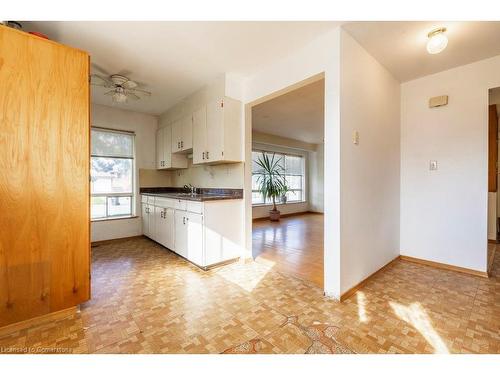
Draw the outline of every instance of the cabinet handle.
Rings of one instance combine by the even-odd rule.
[[[186,218],[184,216],[183,219],[183,225],[185,225]]]
[[[202,159],[205,160],[205,152],[203,152],[202,155]]]
[[[183,148],[183,141],[181,141],[181,148]]]
[[[209,153],[207,150],[206,155],[207,161],[209,158]]]

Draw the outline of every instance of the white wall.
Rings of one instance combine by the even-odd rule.
[[[488,89],[500,86],[500,55],[402,84],[401,105],[401,254],[486,272],[487,264],[488,161],[487,157],[488,113]],[[428,109],[428,98],[438,95],[449,95],[449,102],[447,106],[432,109]],[[438,160],[438,171],[429,171],[429,160]]]
[[[342,30],[341,39],[341,92],[340,99],[341,133],[341,292],[346,291],[376,271],[399,255],[400,151],[400,83],[376,60],[369,54],[346,32]],[[353,145],[352,136],[353,131],[359,131],[359,145]]]
[[[188,168],[170,172],[172,181],[172,186],[181,187],[187,184],[191,184],[196,187],[211,188],[229,188],[242,189],[244,177],[243,172],[243,163],[238,163],[215,165],[192,165],[192,159],[188,159]]]
[[[158,124],[158,120],[155,116],[124,110],[106,106],[94,104],[92,106],[92,126],[102,127],[119,130],[133,131],[135,134],[135,146],[136,150],[135,169],[135,185],[137,193],[135,199],[135,205],[136,215],[140,215],[140,201],[138,192],[139,180],[139,168],[150,169],[155,169],[155,137]],[[91,237],[92,241],[98,241],[138,235],[142,235],[142,230],[141,217],[136,218],[104,221],[96,221],[91,223]]]
[[[324,212],[324,144],[316,144],[316,151],[309,151],[309,195],[308,193],[309,201],[309,211],[321,213]]]
[[[251,160],[251,106],[270,99],[294,88],[312,77],[324,74],[325,86],[325,162],[324,170],[325,182],[324,204],[325,218],[324,244],[325,294],[340,298],[340,165],[340,98],[340,28],[335,28],[312,41],[306,46],[283,59],[265,68],[243,82],[243,100],[246,105],[245,112],[245,160]],[[251,205],[251,164],[247,162],[245,166],[245,180],[246,242],[247,252],[251,253],[252,210]]]

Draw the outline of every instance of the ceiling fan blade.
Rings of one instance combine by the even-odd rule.
[[[151,96],[152,94],[151,92],[135,88],[131,89],[129,89],[129,91],[143,94],[146,96]]]
[[[92,61],[91,66],[92,70],[95,71],[99,72],[102,75],[106,77],[109,77],[110,75],[111,74],[97,64],[93,62]]]
[[[127,94],[126,94],[128,98],[135,100],[139,100],[141,98],[135,94],[131,92],[127,92]]]
[[[93,74],[91,76],[91,85],[106,87],[111,88],[115,85],[106,78],[99,75]]]
[[[125,82],[122,84],[122,88],[123,87],[127,89],[133,89],[137,87],[138,85],[137,83],[131,80],[129,80]]]
[[[106,95],[113,95],[115,92],[115,90],[111,90],[105,93],[103,94]]]

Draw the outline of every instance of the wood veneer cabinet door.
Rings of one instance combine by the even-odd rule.
[[[497,109],[496,105],[489,105],[489,124],[488,147],[488,192],[497,192],[497,173],[498,151],[498,120]]]
[[[89,156],[90,127],[89,116],[89,58],[87,53],[5,27],[0,25],[0,327],[71,307],[90,299]]]

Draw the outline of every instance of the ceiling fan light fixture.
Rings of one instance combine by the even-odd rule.
[[[144,96],[151,97],[151,92],[138,88],[138,84],[127,77],[117,74],[109,76],[102,76],[95,74],[91,74],[91,85],[106,88],[112,88],[103,94],[107,96],[111,96],[112,101],[115,103],[126,103],[130,99],[135,101],[140,99]]]
[[[119,103],[123,103],[127,101],[127,95],[126,95],[122,92],[116,91],[112,96],[112,100],[115,102]]]
[[[435,29],[428,33],[428,39],[426,48],[429,54],[437,54],[443,51],[446,47],[448,43],[448,39],[445,33],[447,29],[443,27],[441,28]]]

